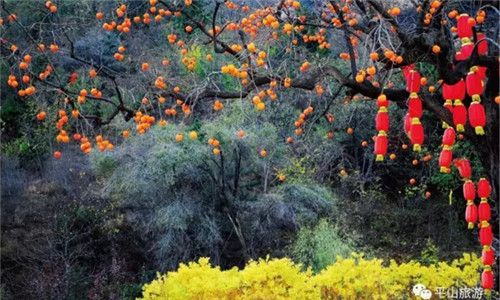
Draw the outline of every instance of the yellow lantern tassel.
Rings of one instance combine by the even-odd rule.
[[[413,147],[413,151],[416,152],[420,152],[421,150],[421,145],[419,144],[414,144]]]
[[[449,128],[450,127],[447,123],[443,121],[442,124],[442,128],[445,129]]]
[[[475,126],[475,131],[476,135],[485,135],[484,128],[481,126],[477,126],[476,128]]]
[[[470,222],[468,224],[468,229],[470,230],[474,228],[474,223]]]
[[[446,167],[442,166],[444,167],[440,167],[440,172],[443,173],[449,173],[449,171],[450,169]]]
[[[379,154],[377,155],[376,156],[376,161],[380,162],[378,161],[384,161],[384,156],[380,154]]]
[[[457,132],[463,132],[465,131],[464,126],[463,124],[457,124],[456,127]]]

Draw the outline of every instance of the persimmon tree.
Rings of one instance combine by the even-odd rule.
[[[164,126],[169,122],[179,123],[190,122],[194,115],[210,110],[217,114],[228,101],[249,100],[256,110],[265,115],[267,106],[289,90],[300,90],[310,96],[309,105],[296,117],[294,134],[283,141],[291,146],[305,136],[318,119],[323,118],[329,123],[335,123],[330,107],[340,104],[337,97],[344,92],[346,101],[363,97],[377,112],[373,142],[364,141],[359,147],[373,147],[376,160],[383,162],[389,148],[400,147],[404,150],[418,152],[426,148],[424,112],[430,121],[443,123],[443,149],[439,158],[440,171],[447,172],[455,165],[464,181],[464,197],[467,201],[466,219],[470,226],[479,223],[479,237],[483,247],[483,288],[493,289],[492,267],[494,260],[491,218],[498,218],[496,200],[493,210],[487,199],[498,199],[498,114],[499,94],[497,26],[498,16],[494,1],[445,1],[433,0],[413,1],[400,8],[378,0],[271,1],[266,5],[217,0],[210,1],[148,0],[81,4],[96,15],[80,15],[80,6],[59,1],[34,2],[40,7],[40,16],[19,16],[11,9],[8,1],[2,1],[2,59],[9,69],[8,85],[17,93],[20,102],[29,96],[39,102],[38,123],[54,121],[59,145],[53,155],[56,160],[64,155],[64,143],[78,143],[84,155],[96,151],[112,151],[116,144],[134,134],[145,134],[153,126]],[[84,25],[97,23],[112,41],[112,51],[93,49],[93,56],[81,52],[83,46],[74,39]],[[453,145],[470,140],[479,156],[485,174],[474,174],[466,157],[453,157]],[[130,49],[141,47],[134,42],[134,35],[150,34],[155,42],[176,53],[168,57],[148,48],[141,49],[141,55],[130,55]],[[118,118],[135,125],[118,135],[102,134],[103,128]],[[404,120],[389,120],[388,108],[393,105],[408,112]],[[224,155],[216,138],[209,137],[209,150],[223,163]],[[58,14],[61,9],[71,11],[72,19],[63,23]],[[391,134],[406,131],[407,139],[402,145]],[[316,101],[327,98],[327,109],[315,109]],[[475,204],[476,186],[471,177],[479,178],[476,191],[482,203]],[[184,142],[184,134],[180,132],[171,138],[180,143]],[[212,52],[201,54],[201,46],[211,46]],[[187,132],[189,139],[198,139],[198,132]],[[270,149],[258,149],[260,157],[265,157]],[[63,59],[71,61],[70,67],[60,67]],[[341,128],[351,135],[356,128]],[[345,177],[349,173],[342,168],[340,175]],[[234,134],[245,136],[244,129]],[[408,184],[416,184],[417,179],[412,178]],[[327,134],[332,139],[334,130]]]

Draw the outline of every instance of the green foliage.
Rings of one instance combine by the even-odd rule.
[[[439,261],[439,248],[430,240],[428,240],[425,247],[421,252],[421,256],[419,260],[422,263],[428,265],[433,264],[437,264]]]
[[[103,155],[97,157],[93,160],[92,161],[92,166],[95,172],[96,176],[109,177],[114,171],[116,167],[116,162],[111,155]]]
[[[294,243],[290,248],[290,254],[293,260],[302,264],[306,267],[311,267],[313,271],[317,272],[323,269],[327,266],[335,262],[338,256],[344,257],[348,257],[351,253],[355,251],[354,242],[345,237],[341,237],[338,232],[338,229],[331,225],[328,221],[323,219],[314,228],[301,228]]]
[[[142,231],[150,233],[153,238],[149,241],[161,268],[173,268],[180,261],[192,259],[201,254],[217,257],[226,236],[233,226],[225,212],[228,206],[238,217],[243,235],[248,241],[251,252],[265,255],[282,249],[289,242],[297,227],[314,224],[331,210],[333,196],[325,188],[295,184],[279,186],[273,167],[287,166],[287,153],[275,127],[250,108],[248,103],[237,102],[228,105],[214,121],[193,124],[189,126],[170,124],[164,127],[154,126],[146,135],[135,135],[126,140],[121,147],[110,153],[93,152],[90,157],[96,174],[104,179],[106,195],[112,198],[118,208],[139,210],[136,219],[132,221]],[[213,155],[212,146],[205,143],[210,137],[220,141],[221,155]],[[190,140],[188,132],[197,128],[198,139]],[[177,133],[184,133],[184,141],[176,142],[174,138]],[[242,138],[235,133],[245,128],[245,134]],[[265,148],[268,152],[264,158],[258,153]],[[272,214],[270,221],[263,216]],[[270,232],[276,237],[269,241]]]

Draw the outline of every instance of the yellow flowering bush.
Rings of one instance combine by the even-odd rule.
[[[208,258],[202,258],[198,261],[180,265],[179,270],[163,275],[158,275],[157,279],[143,287],[143,299],[398,299],[411,298],[412,286],[419,283],[424,285],[429,289],[456,287],[475,287],[479,280],[480,259],[474,254],[465,253],[462,258],[455,260],[450,263],[440,262],[434,265],[426,266],[414,261],[399,264],[394,261],[385,263],[380,259],[367,259],[357,253],[348,258],[338,258],[337,261],[316,275],[312,274],[311,270],[301,271],[301,266],[287,258],[279,259],[261,259],[257,261],[250,261],[243,270],[236,269],[224,270],[210,265]]]

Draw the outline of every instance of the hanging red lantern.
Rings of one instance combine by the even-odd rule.
[[[410,135],[411,123],[411,119],[408,113],[407,113],[404,118],[404,130],[407,136],[409,137]]]
[[[471,172],[472,172],[469,160],[467,159],[462,158],[460,159],[456,159],[454,162],[455,168],[456,166],[458,170],[460,175],[463,179],[467,179],[471,177]]]
[[[402,67],[402,71],[405,79],[407,79],[410,73],[410,71],[414,70],[415,66],[414,64],[412,64]]]
[[[461,53],[460,57],[461,59],[459,60],[465,60],[470,58],[474,49],[474,44],[470,42],[464,44],[462,44],[460,52]]]
[[[485,134],[484,129],[485,124],[486,126],[486,115],[485,110],[482,104],[477,101],[473,101],[470,105],[468,110],[469,122],[471,126],[475,129],[475,133],[478,135],[483,135]]]
[[[465,81],[462,79],[455,84],[449,85],[445,83],[443,85],[443,98],[446,100],[450,99],[451,100],[459,99],[462,100],[465,98],[466,86]]]
[[[415,93],[419,92],[420,88],[420,83],[421,77],[419,72],[415,70],[410,70],[407,77],[406,76],[406,81],[407,85],[406,86],[406,90],[411,93]]]
[[[480,100],[480,96],[483,92],[483,84],[481,76],[482,75],[477,72],[477,68],[473,67],[474,71],[469,72],[466,77],[466,83],[467,91],[468,95],[472,97],[472,99],[477,101]]]
[[[478,43],[477,48],[478,54],[481,55],[487,55],[488,53],[488,42],[484,33],[480,32],[479,31],[476,35]]]
[[[458,18],[457,22],[457,26],[458,36],[461,38],[468,38],[472,37],[473,33],[472,29],[473,23],[469,21],[469,17],[470,18],[468,14],[461,14]]]
[[[381,107],[378,112],[376,116],[375,122],[376,124],[376,130],[379,131],[384,131],[386,134],[389,130],[389,115],[387,110],[385,107]]]
[[[479,78],[482,80],[484,80],[486,77],[487,67],[479,66],[477,66],[477,70],[476,73],[477,73]]]
[[[439,159],[440,172],[443,173],[450,173],[451,169],[450,169],[452,161],[453,155],[452,151],[447,149],[443,149],[440,154]]]
[[[485,268],[482,273],[481,276],[481,285],[483,289],[488,290],[489,290],[493,289],[494,285],[494,276],[492,271],[491,268]]]
[[[483,265],[488,266],[494,265],[493,264],[495,260],[495,253],[493,249],[489,246],[483,246],[482,257],[482,261]]]
[[[478,207],[478,215],[479,221],[489,221],[491,218],[491,208],[487,200],[481,200],[481,201]]]
[[[417,152],[421,151],[421,145],[423,144],[424,140],[424,129],[419,119],[417,118],[412,118],[411,120],[410,133],[410,138],[411,142],[413,145],[413,151]]]
[[[449,99],[444,101],[446,102],[442,105],[452,114],[453,114],[453,104],[452,100]],[[448,128],[448,126],[447,126],[443,128]]]
[[[444,131],[442,139],[442,145],[445,146],[451,147],[454,145],[456,136],[455,131],[452,127],[448,128]]]
[[[457,62],[466,60],[466,58],[465,53],[461,52],[462,51],[457,51],[455,55],[455,57],[454,57]]]
[[[476,195],[476,191],[474,183],[470,180],[466,180],[466,181],[463,185],[463,195],[466,201],[472,201],[475,199]]]
[[[383,161],[385,156],[387,152],[388,145],[388,141],[387,137],[385,133],[381,131],[377,136],[375,139],[374,153],[376,154],[376,161]]]
[[[377,100],[377,104],[379,108],[382,107],[388,107],[389,105],[389,101],[386,96],[387,95],[382,94],[378,96]]]
[[[462,101],[457,99],[454,103],[453,112],[453,121],[457,131],[460,132],[464,132],[465,128],[465,124],[467,123],[467,110],[465,106],[463,105]]]
[[[491,186],[489,182],[486,178],[480,178],[477,185],[477,189],[478,197],[480,197],[482,200],[490,197],[491,191],[492,190]]]
[[[487,245],[491,245],[491,244],[493,240],[493,236],[492,229],[488,221],[481,221],[480,225],[479,236],[480,241],[483,246]]]
[[[423,110],[422,107],[422,102],[421,100],[416,93],[411,93],[408,102],[408,111],[411,118],[420,118],[422,115]]]
[[[468,229],[472,229],[474,228],[474,224],[477,222],[478,216],[478,211],[477,207],[474,203],[473,201],[468,201],[467,203],[465,215],[465,219],[468,224]]]

